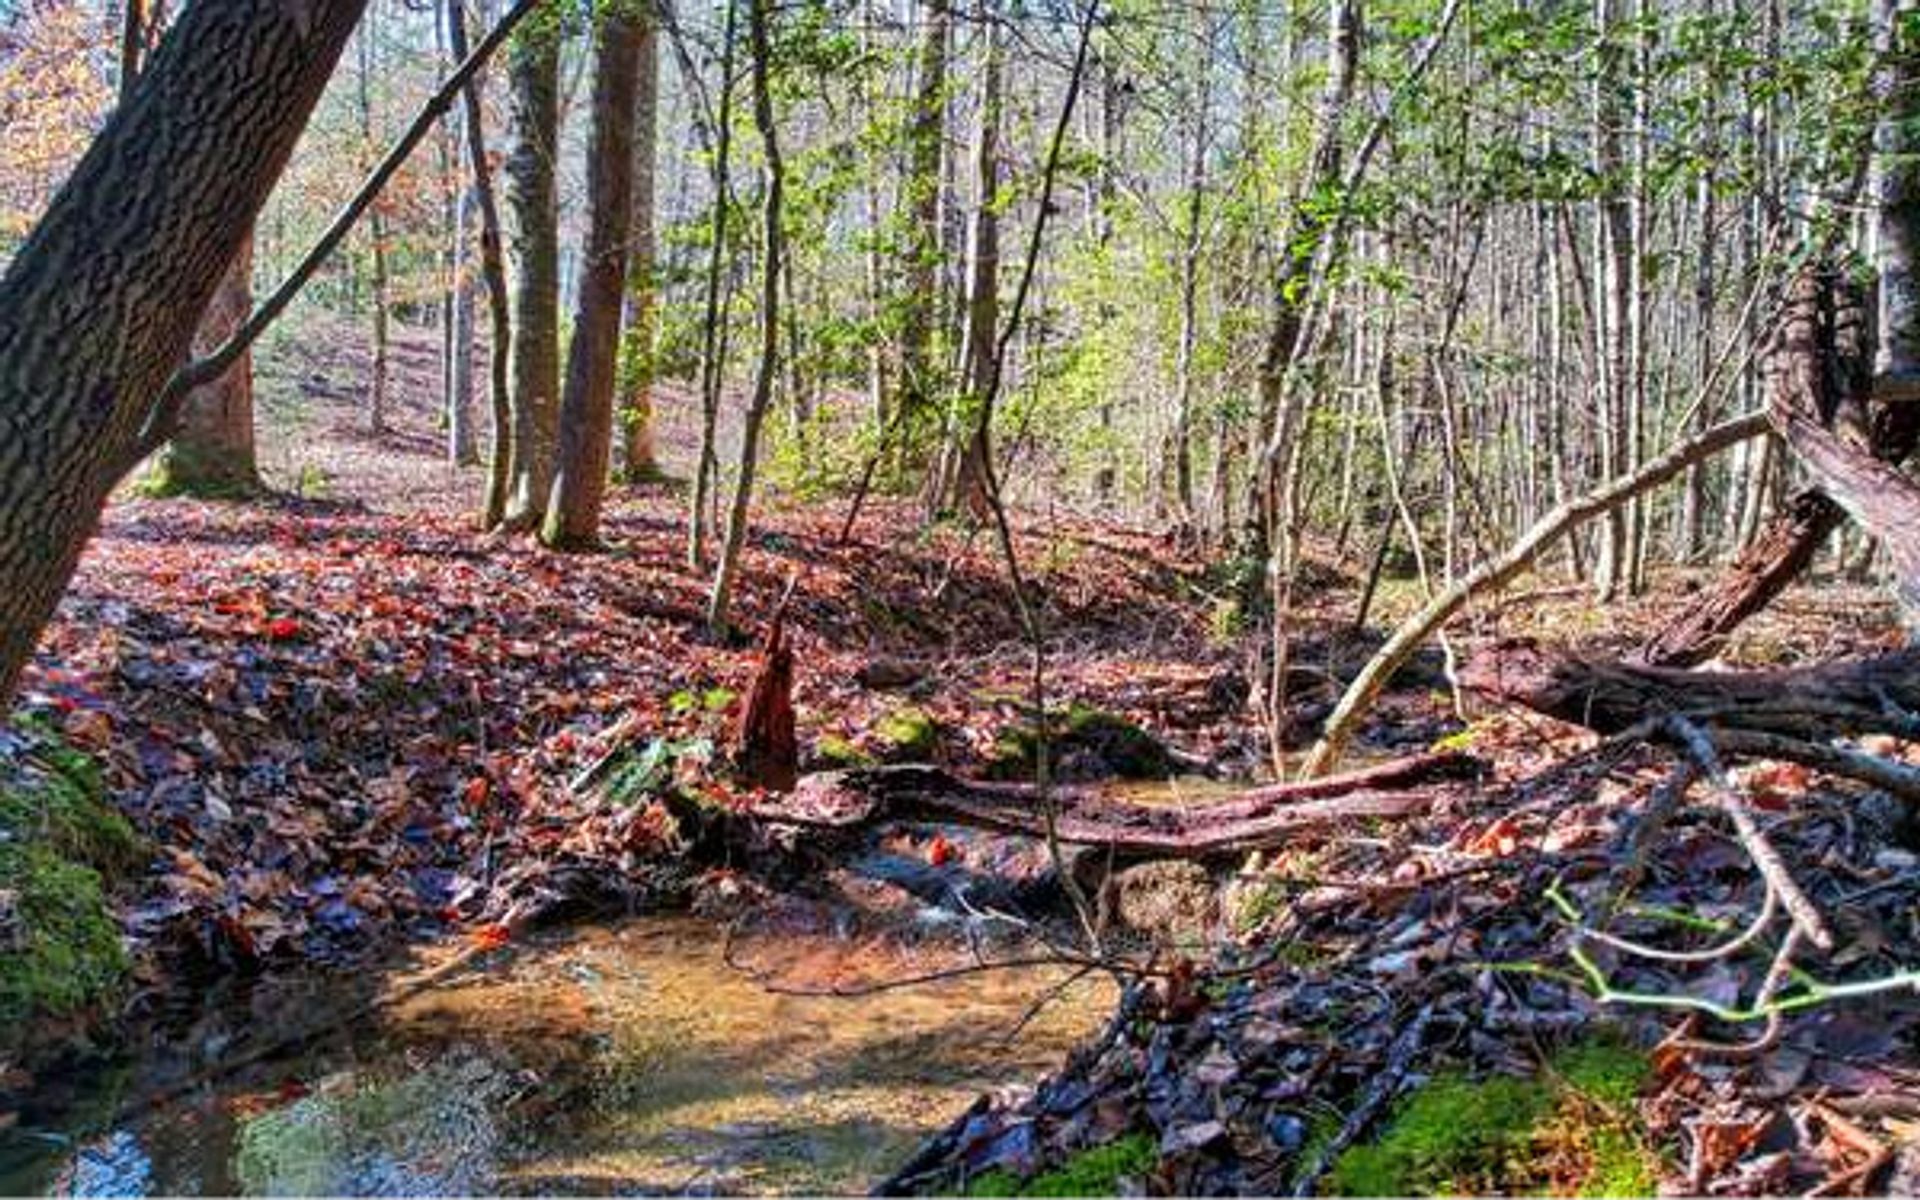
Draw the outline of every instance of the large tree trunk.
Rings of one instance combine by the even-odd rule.
[[[748,516],[757,465],[759,437],[778,371],[781,262],[784,254],[783,206],[784,170],[776,128],[770,83],[771,61],[768,0],[748,0],[753,119],[763,147],[762,250],[759,326],[760,342],[752,395],[745,418],[736,488],[729,511],[723,546],[709,596],[706,618],[709,629],[720,634],[728,629],[730,598],[747,532]]]
[[[115,110],[0,280],[0,709],[11,702],[23,667],[73,571],[111,489],[129,467],[154,402],[188,351],[202,314],[234,261],[362,10],[363,0],[286,4],[275,0],[198,0],[185,8],[124,103]]]
[[[538,526],[551,485],[558,420],[558,248],[555,168],[558,146],[559,31],[555,22],[542,22],[522,30],[511,43],[508,69],[515,141],[506,161],[509,260],[512,271],[513,326],[510,403],[513,415],[509,495],[504,521],[513,530],[528,530]]]
[[[588,231],[575,309],[562,408],[557,467],[541,537],[548,546],[586,549],[597,543],[611,453],[615,373],[627,269],[626,254],[632,215],[633,132],[641,20],[620,2],[604,6],[596,16],[591,127],[588,150]]]
[[[657,130],[659,101],[658,32],[652,19],[644,20],[639,31],[637,91],[634,110],[631,249],[627,272],[629,316],[627,343],[634,365],[630,378],[627,406],[623,415],[623,471],[627,483],[642,483],[660,476],[655,444],[652,387],[654,380],[653,358],[658,304],[655,279],[656,239],[655,235]]]
[[[155,462],[153,489],[163,495],[242,496],[259,490],[254,433],[251,356],[245,353],[215,381],[192,389],[183,400],[177,432]],[[193,346],[195,354],[209,354],[245,322],[251,306],[252,246],[248,235],[201,321]]]

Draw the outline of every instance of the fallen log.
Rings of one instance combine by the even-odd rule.
[[[1724,754],[1794,762],[1858,780],[1910,800],[1920,800],[1920,772],[1909,766],[1829,744],[1836,736],[1885,733],[1914,739],[1920,730],[1920,649],[1806,667],[1734,672],[1703,672],[1626,662],[1591,660],[1519,640],[1501,643],[1473,657],[1459,673],[1461,686],[1480,696],[1510,703],[1605,734],[1621,734],[1640,727],[1659,737],[1664,718],[1679,717],[1703,725]]]
[[[1344,775],[1256,788],[1225,802],[1183,808],[1118,800],[1090,787],[1052,786],[1044,796],[1055,812],[1054,832],[1061,843],[1105,849],[1124,860],[1227,857],[1280,844],[1303,833],[1355,818],[1397,818],[1420,813],[1447,799],[1464,794],[1468,783],[1479,776],[1484,764],[1468,755],[1429,753]],[[804,777],[789,795],[763,798],[742,814],[757,821],[828,830],[849,829],[886,819],[948,823],[1037,838],[1048,834],[1042,796],[1032,785],[964,780],[936,767],[913,764],[822,773]]]
[[[1920,649],[1803,667],[1729,672],[1706,672],[1591,659],[1546,648],[1527,638],[1498,643],[1471,658],[1458,673],[1462,686],[1480,696],[1513,703],[1605,734],[1619,733],[1655,718],[1678,714],[1718,727],[1825,740],[1838,735],[1869,733],[1913,734],[1920,705]]]

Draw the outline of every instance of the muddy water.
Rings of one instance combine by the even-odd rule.
[[[1023,1025],[1034,1004],[1063,980],[1043,971],[988,973],[853,998],[782,994],[761,984],[815,989],[906,976],[959,962],[955,950],[765,934],[736,941],[728,965],[719,928],[691,918],[646,919],[618,926],[574,929],[500,955],[487,965],[411,995],[295,1057],[260,1065],[119,1123],[21,1125],[0,1135],[0,1192],[324,1194],[861,1192],[986,1088],[1028,1080],[1053,1066],[1111,1010],[1110,986],[1092,979],[1075,984]]]

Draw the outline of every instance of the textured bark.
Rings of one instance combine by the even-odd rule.
[[[735,736],[735,758],[744,778],[750,783],[776,792],[791,792],[797,780],[799,760],[792,695],[794,664],[792,647],[784,640],[784,603],[775,614],[764,643],[754,679]]]
[[[623,421],[623,471],[628,483],[643,482],[660,476],[655,443],[652,387],[654,380],[653,355],[657,321],[655,208],[659,92],[658,31],[653,20],[643,21],[639,33],[637,89],[634,109],[632,207],[628,291],[629,316],[627,342],[634,364]]]
[[[0,708],[11,701],[23,666],[52,612],[167,380],[188,352],[201,315],[232,264],[362,11],[363,0],[198,0],[185,8],[123,104],[115,110],[0,280]]]
[[[251,355],[242,355],[222,376],[189,392],[182,402],[176,433],[155,464],[154,490],[164,495],[239,496],[259,490],[254,432]],[[251,305],[252,252],[249,235],[207,309],[194,339],[194,354],[209,354],[246,321]]]
[[[553,547],[584,548],[597,544],[611,455],[614,392],[632,205],[634,118],[641,20],[626,3],[616,2],[600,6],[595,20],[594,73],[588,153],[588,230],[575,308],[562,405],[557,463],[541,539]]]
[[[1644,664],[1681,667],[1697,665],[1716,655],[1734,629],[1752,614],[1761,611],[1807,567],[1826,538],[1845,521],[1845,512],[1816,488],[1798,492],[1769,522],[1719,579],[1674,618],[1662,625],[1634,656]]]
[[[512,327],[510,404],[513,418],[509,465],[510,484],[504,523],[515,530],[530,530],[539,524],[551,485],[556,445],[559,399],[557,199],[555,169],[558,148],[559,32],[551,21],[530,26],[515,37],[509,51],[508,73],[514,140],[505,164],[508,223],[508,258],[512,273]]]
[[[1475,759],[1457,755],[1429,755],[1397,761],[1347,775],[1252,789],[1230,801],[1191,808],[1118,802],[1097,789],[1052,785],[1045,794],[1057,813],[1051,829],[1060,843],[1097,847],[1126,859],[1228,857],[1280,844],[1349,820],[1408,816],[1423,812],[1442,800],[1464,794],[1482,767]],[[929,766],[911,765],[809,775],[790,796],[764,801],[746,814],[757,819],[811,827],[850,828],[881,820],[910,820],[952,823],[1038,838],[1051,836],[1037,789],[1027,784],[970,782]]]

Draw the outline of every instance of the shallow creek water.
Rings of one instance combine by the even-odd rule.
[[[756,975],[807,988],[908,976],[961,961],[952,947],[848,941],[817,933],[744,937],[732,952],[754,975],[725,962],[721,927],[678,916],[553,932],[395,1002],[288,1057],[259,1064],[125,1119],[33,1118],[0,1135],[0,1193],[177,1194],[719,1193],[864,1191],[985,1089],[1028,1081],[1053,1067],[1111,1011],[1111,986],[1093,978],[1073,984],[1022,1026],[1034,1004],[1065,981],[1050,971],[991,972],[852,998],[779,994],[762,986]],[[96,1113],[141,1095],[138,1060],[97,1085]],[[405,987],[404,971],[380,986]]]

